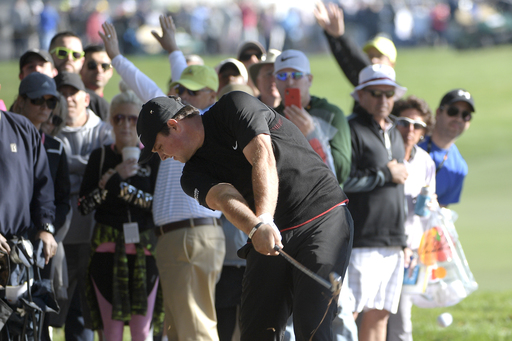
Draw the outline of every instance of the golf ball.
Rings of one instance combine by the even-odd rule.
[[[447,327],[452,324],[453,320],[453,318],[451,314],[447,312],[440,314],[437,319],[437,322],[439,326],[443,327]]]

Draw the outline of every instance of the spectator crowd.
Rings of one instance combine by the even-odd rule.
[[[68,13],[70,29],[60,31],[62,16],[46,1],[41,13],[40,48],[34,48],[23,42],[14,42],[19,55],[19,95],[0,112],[0,182],[3,193],[0,202],[0,259],[12,253],[10,240],[22,237],[41,244],[44,263],[40,278],[51,280],[59,311],[40,315],[36,328],[42,340],[50,340],[50,328],[65,328],[65,340],[92,341],[96,332],[103,341],[122,341],[125,324],[130,326],[131,339],[206,340],[412,340],[411,299],[403,290],[404,274],[416,265],[420,239],[429,219],[415,214],[414,205],[424,186],[430,188],[432,209],[459,203],[468,166],[454,143],[469,127],[477,106],[468,88],[444,89],[437,108],[431,110],[419,94],[408,94],[394,68],[399,61],[395,43],[407,41],[395,29],[382,36],[381,18],[392,5],[353,9],[319,1],[315,6],[310,29],[303,25],[304,13],[291,20],[289,13],[278,26],[284,29],[280,44],[274,46],[276,18],[271,8],[257,9],[244,1],[222,7],[182,7],[171,15],[158,15],[158,27],[151,37],[168,55],[170,79],[165,92],[124,56],[139,48],[128,32],[149,19],[142,7],[130,15],[109,13],[108,2],[99,2],[83,26]],[[348,115],[322,95],[309,92],[316,75],[309,62],[310,41],[323,39],[352,86],[353,110]],[[324,278],[337,274],[344,284],[332,294],[279,255],[285,251],[311,271]],[[190,54],[181,48],[180,26],[205,47]],[[118,94],[108,103],[102,92],[115,71],[122,77]],[[204,65],[200,54],[235,51],[214,68]],[[365,43],[359,44],[348,27],[357,23],[366,28]],[[222,23],[228,26],[239,17],[237,36],[209,25]],[[0,339],[13,339],[8,321],[1,330]],[[294,30],[301,26],[297,41],[290,41],[287,29]],[[16,6],[28,5],[24,0],[16,0]],[[14,39],[27,39],[28,32]],[[225,14],[236,9],[238,16]]]

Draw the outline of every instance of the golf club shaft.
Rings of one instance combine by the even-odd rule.
[[[311,278],[316,281],[327,289],[332,290],[332,287],[330,282],[324,279],[310,270],[300,263],[293,258],[276,245],[275,244],[274,248],[277,252],[292,264],[300,270]]]

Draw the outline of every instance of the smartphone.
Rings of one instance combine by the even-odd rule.
[[[285,106],[288,107],[292,105],[294,105],[300,108],[302,108],[301,101],[300,90],[297,88],[286,88],[285,91]]]

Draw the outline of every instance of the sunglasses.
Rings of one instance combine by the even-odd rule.
[[[386,98],[390,98],[394,96],[395,95],[395,91],[393,90],[384,91],[380,90],[375,90],[365,89],[363,90],[371,94],[371,96],[375,98],[380,98],[383,94]]]
[[[411,124],[413,125],[415,130],[418,130],[427,128],[427,127],[426,123],[417,120],[413,120],[409,118],[405,117],[400,117],[396,118],[396,125],[399,126],[409,129]]]
[[[453,117],[458,116],[460,112],[461,114],[462,112],[462,118],[464,122],[469,122],[472,118],[472,113],[468,111],[461,111],[457,108],[455,107],[449,107],[448,106],[447,111],[448,116]]]
[[[51,50],[50,53],[55,53],[56,57],[60,59],[64,59],[68,58],[69,54],[71,54],[74,61],[75,61],[85,56],[85,52],[81,51],[83,52],[74,51],[68,48],[62,47],[58,47]]]
[[[139,116],[129,116],[121,114],[120,114],[113,116],[113,121],[115,125],[121,125],[125,123],[127,119],[129,121],[131,125],[135,125],[137,123],[138,117]]]
[[[242,61],[247,61],[251,59],[253,55],[257,57],[258,60],[261,60],[262,56],[262,53],[243,53],[242,55],[241,53],[239,60]]]
[[[43,97],[38,97],[40,98],[30,99],[30,101],[33,105],[40,106],[41,106],[46,103],[47,108],[50,109],[54,109],[56,106],[58,101],[56,97],[51,97],[53,98],[46,99]]]
[[[295,80],[299,80],[303,78],[305,75],[305,73],[301,72],[281,72],[276,74],[276,79],[281,81],[285,81],[290,77]]]
[[[99,64],[103,70],[104,71],[106,71],[112,68],[112,65],[109,63],[98,63],[94,61],[89,61],[87,64],[87,69],[90,70],[96,70]]]
[[[210,90],[205,90],[205,89],[193,91],[193,90],[188,89],[181,85],[179,85],[176,87],[176,91],[180,97],[181,96],[185,93],[185,90],[188,94],[189,95],[194,97],[198,95],[201,92],[210,92]]]

